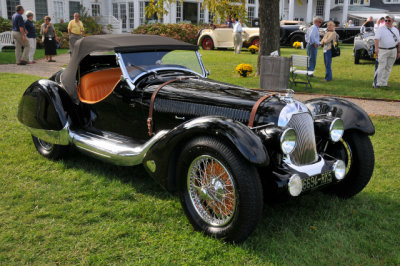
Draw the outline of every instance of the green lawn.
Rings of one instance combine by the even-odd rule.
[[[400,154],[400,119],[388,117],[372,117],[377,133],[372,139],[376,156],[376,166],[373,178],[365,190],[354,198],[346,201],[319,193],[310,194],[283,203],[265,206],[262,221],[252,236],[242,245],[228,244],[193,231],[182,210],[177,198],[167,193],[148,176],[142,167],[119,167],[103,163],[72,151],[69,158],[64,161],[48,161],[36,152],[29,134],[16,119],[17,104],[26,87],[38,77],[32,76],[0,73],[0,159],[1,163],[0,180],[0,264],[138,264],[160,264],[237,265],[241,264],[342,265],[400,265],[400,168],[398,161]]]
[[[361,60],[361,64],[357,65],[354,64],[353,49],[353,45],[341,45],[341,56],[333,59],[332,67],[333,71],[333,82],[323,82],[325,75],[325,70],[322,49],[319,49],[318,54],[316,71],[312,80],[313,89],[306,92],[340,95],[359,97],[393,99],[400,100],[400,64],[393,67],[389,81],[390,88],[372,89],[372,84],[374,73],[374,61]],[[211,73],[210,78],[251,88],[259,88],[259,77],[254,76],[257,64],[257,55],[253,55],[249,52],[243,49],[241,54],[237,55],[233,53],[233,50],[211,50],[213,51],[200,50],[206,67]],[[253,66],[253,73],[250,77],[244,78],[240,77],[235,71],[235,67],[241,63],[246,63]],[[306,55],[306,50],[285,47],[281,49],[282,56],[289,56],[292,54],[297,54]],[[294,87],[295,91],[304,92],[304,86],[298,85]]]
[[[3,49],[1,53],[0,51],[0,64],[14,64],[16,63],[15,58],[15,51],[12,49]],[[44,53],[44,49],[37,49],[34,56],[34,59],[38,59],[43,58],[45,57]],[[64,54],[69,52],[69,49],[57,49],[57,54]]]

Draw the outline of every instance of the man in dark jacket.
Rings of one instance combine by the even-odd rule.
[[[13,36],[15,43],[15,49],[16,63],[19,65],[26,65],[27,63],[29,52],[29,43],[26,36],[25,31],[25,26],[24,21],[22,15],[24,13],[24,9],[21,5],[17,5],[19,6],[16,6],[16,12],[12,17],[12,26]],[[24,48],[22,54],[22,47]]]

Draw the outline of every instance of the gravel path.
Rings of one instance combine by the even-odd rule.
[[[36,75],[42,77],[49,77],[56,72],[61,68],[66,66],[69,62],[69,54],[62,54],[64,55],[59,55],[54,58],[57,61],[51,63],[47,62],[43,59],[39,59],[36,64],[32,64],[21,66],[14,64],[6,64],[0,65],[0,72]],[[373,115],[382,115],[395,116],[400,117],[400,101],[390,101],[374,100],[360,99],[350,98],[346,97],[346,99],[351,101],[363,108],[368,114]],[[323,96],[318,94],[305,94],[295,94],[295,98],[302,101]]]

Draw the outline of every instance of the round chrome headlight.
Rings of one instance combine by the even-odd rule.
[[[284,154],[288,154],[292,153],[296,146],[296,134],[295,130],[291,128],[287,128],[282,134],[280,139],[280,143],[281,149]]]
[[[342,138],[344,131],[343,120],[339,119],[341,118],[337,118],[333,120],[330,126],[329,131],[330,137],[333,142],[337,142]]]
[[[346,173],[346,166],[344,162],[345,161],[339,160],[335,162],[333,166],[333,170],[335,175],[335,177],[337,180],[341,180],[345,177]]]
[[[299,175],[298,174],[294,174],[289,178],[288,187],[289,194],[292,196],[299,196],[302,191],[303,184],[301,179]]]

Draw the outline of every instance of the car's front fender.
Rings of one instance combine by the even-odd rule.
[[[252,131],[248,127],[241,123],[224,117],[212,116],[207,116],[194,119],[186,122],[173,129],[157,142],[151,148],[147,153],[143,161],[145,168],[153,178],[170,191],[175,190],[175,169],[180,151],[184,146],[186,142],[198,136],[205,136],[203,135],[213,136],[226,142],[235,149],[248,161],[253,164],[263,166],[269,164],[269,158],[266,150],[260,138]]]
[[[306,105],[311,112],[314,117],[320,115],[331,113],[332,117],[338,117],[342,119],[344,124],[344,129],[349,130],[353,129],[358,130],[368,135],[372,135],[376,132],[373,124],[367,113],[361,108],[355,104],[345,99],[327,97],[325,98],[318,98],[309,100],[305,102]]]

